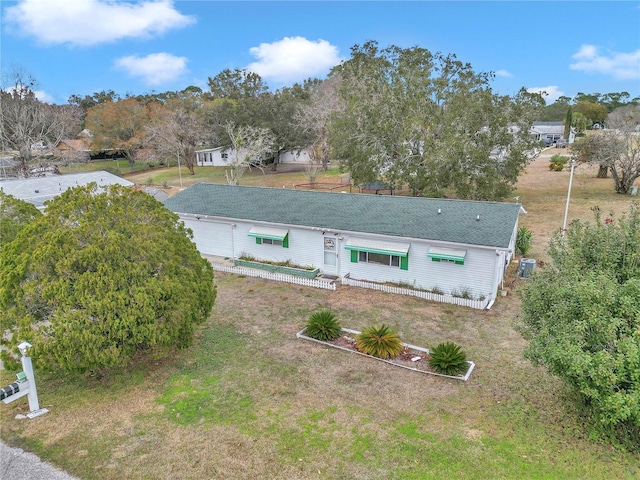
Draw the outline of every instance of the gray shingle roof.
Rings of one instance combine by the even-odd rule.
[[[165,206],[176,213],[244,220],[323,228],[335,230],[389,235],[438,241],[507,248],[517,221],[521,206],[517,203],[486,202],[399,196],[338,193],[258,187],[233,186],[217,184],[198,183],[164,201]]]

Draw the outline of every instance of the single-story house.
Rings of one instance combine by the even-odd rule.
[[[230,153],[232,153],[232,149],[220,147],[196,150],[196,166],[227,166],[229,163]]]
[[[45,208],[45,202],[61,194],[68,189],[78,186],[83,186],[88,184],[94,182],[100,187],[115,184],[127,186],[135,185],[129,181],[105,171],[92,172],[73,174],[45,176],[41,177],[16,180],[12,180],[0,182],[0,190],[7,194],[19,199],[33,204],[41,211]]]
[[[557,141],[564,138],[565,127],[563,122],[544,122],[541,121],[537,122],[533,122],[530,133],[535,139],[543,141],[547,145],[553,145]],[[565,139],[569,143],[573,143],[575,140],[575,129],[572,127],[570,131],[569,139]]]
[[[234,259],[247,255],[258,260],[290,262],[295,265],[316,267],[325,275],[383,283],[389,282],[447,294],[465,294],[474,298],[494,299],[514,250],[521,204],[515,203],[486,202],[399,196],[339,193],[198,183],[164,201],[166,207],[177,214],[193,232],[195,244],[201,253]]]
[[[53,153],[55,157],[62,158],[88,160],[90,159],[90,139],[86,137],[75,139],[65,139],[58,142]]]
[[[235,156],[235,152],[232,148],[217,147],[198,150],[195,152],[196,156],[196,166],[227,166]],[[300,150],[283,152],[281,153],[279,162],[286,164],[296,163],[305,164],[312,163],[308,149],[302,149]]]

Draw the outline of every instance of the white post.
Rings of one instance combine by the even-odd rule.
[[[568,213],[572,183],[575,165],[575,161],[573,158],[571,161],[570,180],[569,182],[567,198],[565,210],[564,219],[561,235],[561,240],[563,243],[565,237],[567,221],[568,217]]]
[[[48,409],[44,408],[40,410],[34,372],[31,358],[27,356],[27,350],[33,346],[27,342],[23,342],[18,345],[18,347],[22,355],[21,361],[24,373],[29,383],[28,392],[27,394],[30,412],[26,416],[31,419],[39,416],[48,413]]]
[[[35,380],[32,362],[31,358],[23,355],[21,359],[22,367],[27,379],[29,380],[29,393],[27,394],[29,406],[30,411],[35,411],[40,409]]]

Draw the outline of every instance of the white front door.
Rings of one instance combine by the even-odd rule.
[[[337,243],[338,239],[334,236],[324,236],[323,238],[324,252],[323,250],[324,257],[323,264],[324,264],[322,273],[332,275],[337,275],[338,269],[338,256]]]

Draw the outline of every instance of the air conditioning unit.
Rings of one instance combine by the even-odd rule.
[[[536,264],[536,260],[528,258],[521,258],[517,271],[518,276],[521,278],[529,278],[533,272],[535,268]]]

